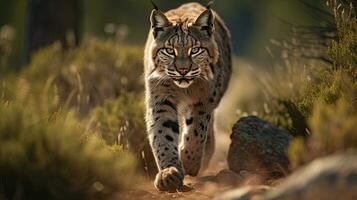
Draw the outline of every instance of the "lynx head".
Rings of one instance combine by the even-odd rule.
[[[213,79],[214,72],[213,65],[217,62],[218,56],[218,50],[217,45],[214,39],[214,22],[215,20],[213,11],[209,8],[206,9],[199,13],[190,10],[180,15],[173,12],[165,14],[155,7],[151,14],[150,20],[151,22],[151,32],[154,38],[151,48],[151,53],[155,69],[160,75],[170,79],[179,87],[183,88],[187,88],[196,80],[201,79],[208,80]]]

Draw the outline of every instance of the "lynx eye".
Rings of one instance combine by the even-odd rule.
[[[175,52],[173,48],[165,48],[166,53],[170,54],[171,55],[175,55]]]
[[[196,54],[199,52],[200,48],[199,47],[195,47],[191,49],[190,53],[191,55]]]

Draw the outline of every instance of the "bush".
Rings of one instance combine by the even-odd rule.
[[[328,104],[324,101],[317,102],[315,104],[312,116],[309,121],[311,128],[311,135],[306,142],[300,138],[294,139],[289,149],[289,155],[292,165],[296,167],[308,162],[315,158],[320,157],[338,152],[357,148],[357,128],[355,124],[357,117],[356,110],[352,105],[350,100],[342,98],[333,105]]]
[[[329,55],[331,56],[334,62],[334,69],[340,69],[344,71],[355,80],[357,80],[357,38],[357,18],[356,7],[353,7],[353,0],[339,1],[335,1],[329,0],[330,5],[334,11],[333,14],[335,18],[335,22],[337,27],[337,38],[333,41],[328,50]]]
[[[289,155],[293,165],[297,167],[315,158],[351,148],[357,148],[356,137],[356,129],[351,122],[356,121],[357,101],[357,22],[355,10],[351,5],[343,2],[353,2],[349,1],[328,1],[333,9],[331,13],[335,17],[337,30],[336,37],[326,49],[332,61],[330,65],[317,60],[306,61],[287,57],[284,65],[275,65],[269,70],[258,69],[247,71],[241,70],[240,78],[243,79],[248,88],[253,88],[246,83],[255,83],[256,87],[253,91],[239,90],[240,93],[254,94],[249,98],[239,102],[238,107],[243,108],[239,113],[250,113],[258,116],[288,131],[294,136],[298,136],[291,144]]]
[[[76,120],[73,114],[62,109],[52,109],[47,107],[48,102],[53,102],[55,97],[32,96],[31,87],[26,81],[20,80],[14,89],[15,93],[12,100],[1,98],[0,103],[0,189],[1,193],[0,198],[11,199],[105,199],[118,198],[118,193],[129,187],[133,175],[134,161],[131,155],[117,146],[108,146],[103,140],[84,129],[85,124]]]
[[[346,1],[351,3],[345,7],[345,4],[337,1],[328,1],[334,12],[333,13],[336,21],[337,31],[337,38],[331,44],[328,50],[329,54],[333,60],[333,66],[328,69],[324,68],[320,69],[320,73],[315,77],[316,81],[311,85],[307,87],[305,94],[298,103],[300,109],[309,120],[309,124],[311,128],[311,135],[305,143],[301,143],[297,138],[292,144],[289,151],[291,161],[294,166],[298,166],[315,158],[331,154],[340,151],[357,148],[357,129],[355,125],[357,118],[356,112],[357,108],[357,43],[356,39],[357,35],[357,23],[356,14],[351,1]]]
[[[289,143],[288,155],[291,167],[292,168],[296,168],[304,164],[308,161],[309,161],[308,152],[305,139],[301,137],[297,137]]]
[[[354,109],[349,100],[341,99],[334,105],[327,105],[323,102],[317,103],[314,109],[312,117],[310,121],[312,132],[313,133],[310,140],[312,150],[318,154],[324,155],[325,154],[330,154],[339,151],[345,150],[351,148],[357,148],[357,127],[355,123],[357,119],[356,109]]]
[[[305,95],[307,87],[314,84],[315,80],[312,80],[313,74],[308,68],[302,69],[297,66],[293,66],[274,66],[274,70],[265,70],[257,68],[254,70],[244,70],[241,65],[240,68],[241,72],[237,78],[243,80],[241,84],[247,84],[243,88],[243,90],[239,89],[237,96],[242,95],[246,96],[240,100],[236,106],[240,108],[239,117],[243,116],[246,114],[256,115],[265,120],[283,129],[287,130],[294,136],[299,135],[303,136],[307,134],[308,125],[307,124],[307,119],[309,115],[302,110],[299,104],[303,99]],[[250,83],[254,83],[255,87],[252,87]],[[244,89],[249,87],[249,90]]]
[[[102,40],[92,39],[83,43],[80,47],[63,51],[60,44],[54,44],[41,50],[33,56],[32,62],[23,73],[24,77],[31,82],[36,82],[39,90],[43,87],[43,85],[49,78],[53,78],[53,88],[58,93],[60,102],[71,107],[77,109],[79,116],[86,116],[93,107],[103,104],[105,100],[114,99],[125,93],[130,92],[141,93],[144,87],[142,79],[143,67],[142,63],[143,51],[139,48],[122,45],[110,40]]]
[[[7,76],[3,83],[3,95],[8,99],[14,99],[16,98],[12,91],[11,83],[19,81],[20,85],[27,85],[23,83],[31,83],[31,93],[39,99],[43,98],[44,106],[50,112],[59,109],[73,110],[76,116],[83,120],[90,121],[90,126],[95,133],[100,137],[109,145],[115,145],[119,144],[122,148],[128,149],[134,154],[136,159],[139,163],[138,167],[143,169],[147,172],[151,167],[155,172],[156,168],[146,137],[144,116],[143,93],[144,87],[142,74],[143,72],[143,63],[142,65],[143,52],[141,48],[123,45],[111,40],[106,40],[90,39],[78,47],[69,49],[64,51],[58,42],[40,50],[34,55],[29,65],[21,74],[16,77]],[[24,87],[21,87],[15,91],[22,91]],[[50,96],[54,98],[50,100],[46,99]]]
[[[130,93],[123,94],[118,98],[114,100],[109,100],[105,102],[103,106],[96,107],[91,114],[91,125],[93,129],[103,137],[108,144],[117,144],[133,153],[138,163],[139,172],[145,172],[149,177],[156,175],[157,167],[148,142],[144,117],[144,100],[142,94]]]
[[[132,93],[127,93],[129,94],[124,94],[115,100],[109,100],[105,102],[103,106],[100,106],[94,109],[92,113],[92,124],[105,140],[110,144],[117,144],[122,145],[128,148],[135,148],[141,145],[146,138],[146,129],[144,117],[144,101],[141,95],[139,95]]]

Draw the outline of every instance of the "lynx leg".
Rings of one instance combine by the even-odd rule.
[[[186,174],[193,176],[197,175],[201,167],[202,157],[204,153],[204,149],[207,137],[207,132],[211,118],[211,112],[204,109],[207,108],[200,102],[192,107],[191,113],[187,113],[186,116],[183,132],[183,144],[181,148],[181,152],[180,154]]]
[[[153,95],[155,97],[149,96],[148,101],[146,117],[149,141],[159,170],[154,183],[156,188],[163,191],[175,191],[175,189],[180,188],[183,184],[184,172],[181,160],[179,158],[178,146],[179,138],[179,127],[177,117],[176,103],[172,99],[162,98],[158,95]]]
[[[214,152],[215,146],[215,142],[214,125],[214,116],[212,116],[212,118],[210,121],[207,134],[206,144],[205,144],[203,160],[202,162],[203,170],[207,168],[212,157]]]

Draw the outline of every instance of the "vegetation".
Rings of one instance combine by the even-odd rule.
[[[24,70],[23,75],[28,81],[37,83],[36,87],[41,88],[46,81],[52,79],[54,87],[61,103],[76,109],[81,116],[87,115],[92,108],[98,105],[102,105],[106,99],[114,99],[119,96],[128,92],[142,93],[143,89],[143,82],[141,78],[142,72],[142,49],[118,44],[111,40],[100,40],[92,39],[85,42],[79,47],[64,51],[59,43],[55,44],[41,50],[34,56],[30,65]]]
[[[122,134],[125,126],[131,130],[124,137],[139,139],[134,145],[142,145],[144,138],[143,103],[141,99],[143,87],[140,79],[142,68],[141,64],[142,60],[141,50],[137,48],[121,46],[110,40],[101,41],[93,39],[76,48],[64,51],[59,44],[54,44],[41,50],[35,54],[30,65],[19,74],[9,74],[1,81],[0,126],[0,188],[5,198],[23,197],[30,196],[37,199],[106,199],[117,198],[119,193],[131,185],[137,158],[121,143],[116,142],[118,135]],[[138,154],[142,152],[133,152]]]
[[[132,156],[116,145],[109,146],[99,137],[85,129],[85,125],[76,119],[73,113],[61,108],[55,109],[49,105],[55,98],[45,93],[40,96],[32,96],[33,89],[28,81],[21,79],[16,82],[14,89],[15,93],[12,100],[1,98],[0,104],[0,187],[2,198],[9,199],[17,198],[22,199],[29,197],[36,199],[108,199],[117,197],[118,193],[128,187],[132,181],[134,161]]]
[[[130,143],[142,143],[142,141],[146,139],[145,132],[144,111],[144,102],[142,97],[134,93],[128,93],[125,95],[123,95],[118,98],[119,99],[106,101],[103,106],[98,107],[94,110],[92,114],[93,118],[93,126],[98,129],[102,137],[110,144],[114,144],[117,143],[129,147],[128,145],[133,145]],[[136,142],[131,142],[132,140],[136,140]],[[126,141],[130,138],[130,142]]]
[[[313,85],[309,86],[306,91],[306,95],[300,103],[301,107],[309,114],[308,118],[311,129],[311,136],[304,145],[293,144],[290,150],[292,163],[295,165],[309,161],[314,158],[340,151],[352,148],[357,148],[357,129],[354,123],[357,119],[356,113],[357,109],[356,103],[357,97],[357,54],[356,50],[357,44],[357,22],[355,10],[352,6],[352,2],[346,5],[341,4],[343,8],[339,10],[340,5],[337,5],[336,1],[330,1],[336,22],[337,28],[337,37],[330,45],[328,52],[333,61],[332,68],[322,69],[321,75],[317,77],[318,81]],[[305,156],[294,156],[292,152],[299,151]]]
[[[341,4],[337,1],[328,1],[332,11],[331,12],[334,17],[337,32],[334,40],[330,41],[326,51],[327,56],[332,60],[332,63],[328,63],[317,60],[310,60],[303,62],[305,60],[288,57],[284,58],[284,64],[275,65],[273,70],[259,70],[253,73],[249,70],[243,71],[244,75],[247,75],[249,82],[254,82],[258,83],[258,90],[262,91],[253,96],[255,103],[251,103],[253,99],[246,99],[245,101],[250,103],[238,104],[239,109],[246,108],[238,113],[252,113],[258,115],[295,135],[296,139],[292,142],[289,154],[293,166],[298,166],[315,158],[351,148],[357,148],[357,130],[352,121],[357,121],[356,115],[357,107],[356,99],[357,89],[357,22],[355,10],[351,4]],[[260,99],[265,99],[266,101],[262,103]]]
[[[157,168],[146,134],[146,127],[144,119],[144,102],[143,95],[140,93],[131,92],[122,95],[114,100],[108,100],[101,106],[96,107],[91,114],[90,126],[94,130],[110,145],[117,144],[123,148],[133,153],[138,163],[137,168],[137,172],[152,177],[156,174]]]

